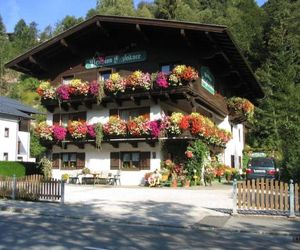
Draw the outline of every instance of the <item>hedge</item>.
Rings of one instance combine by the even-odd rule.
[[[41,168],[40,167],[38,163],[32,162],[22,162],[4,161],[0,161],[0,176],[13,176],[14,173],[17,177],[21,177],[26,175],[41,174],[42,174]]]
[[[0,176],[8,176],[13,177],[11,176],[16,175],[16,177],[20,177],[25,176],[25,169],[24,165],[23,165],[19,162],[13,162],[5,161],[1,161],[0,164]]]

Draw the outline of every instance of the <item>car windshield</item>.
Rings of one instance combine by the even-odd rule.
[[[274,163],[272,159],[266,158],[253,158],[249,163],[249,167],[274,167]]]

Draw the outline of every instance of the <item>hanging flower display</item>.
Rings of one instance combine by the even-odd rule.
[[[83,81],[79,79],[72,79],[69,85],[69,93],[73,95],[84,95],[86,96],[89,92],[89,87],[88,83]]]
[[[61,100],[69,100],[70,98],[70,86],[65,84],[61,85],[56,89],[56,92],[58,96]]]
[[[137,88],[141,88],[145,90],[149,90],[151,86],[151,78],[149,73],[144,73],[140,71],[134,71],[132,74],[127,77],[126,82],[126,88],[128,88],[134,91]]]
[[[127,124],[128,133],[133,136],[145,136],[150,134],[150,129],[149,118],[146,116],[145,115],[141,115],[128,121]]]
[[[99,83],[95,80],[94,80],[90,82],[89,85],[89,93],[94,96],[98,96],[100,87]]]
[[[153,79],[155,83],[155,87],[156,86],[160,88],[168,88],[170,86],[170,82],[169,84],[167,74],[163,73],[165,72],[160,72],[158,73],[153,75]]]
[[[233,118],[240,117],[244,117],[244,120],[249,120],[253,119],[255,106],[248,100],[244,98],[238,97],[233,97],[229,99],[228,98],[227,104],[229,111],[230,116],[235,117]]]
[[[51,86],[50,82],[46,81],[42,81],[36,91],[39,95],[40,96],[44,99],[55,99],[56,97],[56,93],[55,88]]]
[[[87,132],[88,131],[86,122],[84,121],[73,121],[69,123],[67,129],[71,137],[75,139],[82,139],[86,138]]]
[[[96,136],[95,125],[87,125],[87,135],[92,138],[95,138]]]
[[[111,116],[109,119],[109,121],[103,125],[103,131],[105,135],[110,136],[125,136],[127,133],[127,128],[126,121],[120,119],[119,116]]]
[[[161,121],[150,121],[149,124],[150,133],[152,137],[157,138],[161,135],[161,132],[163,128],[161,125],[162,125]]]
[[[193,68],[189,66],[183,65],[177,65],[172,71],[173,79],[175,76],[179,83],[180,82],[188,82],[197,80],[199,77],[198,72]]]
[[[119,92],[124,92],[126,87],[126,80],[121,77],[119,73],[114,73],[110,75],[109,79],[106,80],[104,84],[106,92],[107,91],[116,94]]]
[[[42,140],[51,141],[53,140],[53,133],[52,126],[49,126],[45,121],[40,123],[39,123],[35,130],[38,135]]]
[[[53,135],[54,139],[56,139],[58,141],[62,141],[66,138],[67,130],[67,129],[61,126],[55,124],[55,125],[52,126]]]

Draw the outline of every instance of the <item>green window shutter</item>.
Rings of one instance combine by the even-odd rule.
[[[110,169],[113,170],[118,170],[120,167],[120,153],[118,152],[111,152],[110,155]]]

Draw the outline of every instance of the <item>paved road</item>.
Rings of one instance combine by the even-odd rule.
[[[294,242],[291,236],[284,236],[264,235],[228,232],[224,230],[205,230],[150,226],[110,223],[110,224],[84,220],[59,218],[50,216],[26,215],[4,212],[0,212],[0,249],[74,249],[108,250],[119,249],[207,249],[300,249],[300,243]]]

